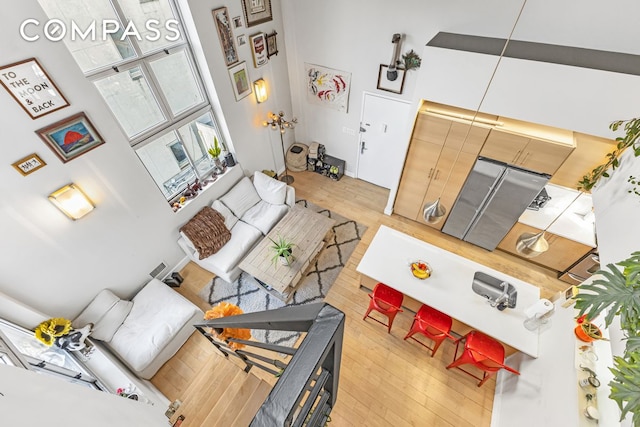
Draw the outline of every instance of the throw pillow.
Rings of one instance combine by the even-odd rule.
[[[130,312],[133,305],[131,301],[122,300],[108,289],[103,289],[73,322],[74,329],[92,323],[94,327],[91,333],[92,338],[104,341],[110,341],[115,333],[122,324]]]
[[[254,174],[253,183],[257,192],[261,199],[271,204],[277,205],[285,203],[287,187],[286,183],[273,179],[261,172],[257,171]]]
[[[180,229],[188,238],[199,254],[199,259],[204,259],[214,254],[228,242],[231,237],[231,232],[226,228],[224,217],[217,211],[206,205],[190,220],[184,225]]]
[[[236,217],[241,218],[246,211],[261,201],[261,199],[249,178],[243,177],[235,186],[219,199],[223,204],[231,210]]]
[[[221,213],[224,218],[225,222],[225,226],[230,230],[232,229],[234,225],[240,220],[235,216],[231,210],[224,205],[220,200],[216,200],[212,203],[211,207],[215,210]]]

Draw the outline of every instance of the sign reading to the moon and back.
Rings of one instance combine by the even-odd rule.
[[[3,86],[31,117],[35,119],[70,105],[64,97],[51,80],[35,58],[31,58],[23,61],[4,66],[0,66],[0,82]]]

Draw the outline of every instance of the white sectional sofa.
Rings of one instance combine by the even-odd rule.
[[[238,278],[241,272],[238,265],[243,258],[275,225],[289,210],[295,203],[295,189],[260,172],[256,171],[252,180],[243,176],[224,194],[211,204],[212,208],[222,214],[226,228],[231,232],[231,239],[215,253],[202,259],[196,247],[184,233],[180,231],[179,245],[191,260],[200,266],[226,281],[232,282]]]

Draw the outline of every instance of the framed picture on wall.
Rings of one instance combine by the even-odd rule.
[[[44,128],[37,130],[36,132],[58,157],[65,163],[78,157],[104,143],[104,141],[84,113],[80,113],[52,124]]]
[[[240,63],[230,68],[229,67],[229,72],[236,101],[240,100],[252,93],[252,88],[250,84],[250,81],[247,68],[245,60]]]
[[[19,172],[24,176],[25,176],[45,166],[47,164],[36,154],[34,153],[13,163],[12,166]]]
[[[70,105],[39,63],[35,57],[25,60],[0,67],[0,83],[33,120]]]
[[[257,68],[265,65],[268,61],[265,33],[259,33],[254,35],[250,36],[250,42],[253,59],[254,66]]]
[[[222,7],[212,11],[224,57],[226,65],[229,66],[238,62],[239,60],[238,53],[232,31],[232,24],[229,18],[228,12],[226,7]]]
[[[380,64],[377,87],[377,89],[383,90],[394,93],[402,94],[403,90],[404,83],[406,70],[398,68],[396,69],[397,73],[397,76],[395,80],[389,80],[387,73],[389,66],[384,64]]]
[[[270,57],[278,54],[277,41],[277,33],[278,32],[274,31],[271,33],[266,35],[267,45],[267,57],[270,58]]]
[[[270,21],[273,19],[271,5],[271,0],[241,0],[246,24],[247,27],[251,27],[262,23]]]

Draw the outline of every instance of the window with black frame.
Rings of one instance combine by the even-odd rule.
[[[49,17],[59,19],[71,29],[73,25],[86,32],[95,24],[95,37],[82,38],[80,34],[69,31],[63,40],[81,69],[92,82],[110,109],[143,164],[166,199],[175,199],[188,185],[198,179],[202,181],[215,172],[216,168],[207,151],[214,143],[212,137],[203,137],[197,126],[207,126],[224,146],[224,141],[208,98],[177,10],[173,0],[93,0],[78,7],[76,0],[38,0]],[[105,27],[109,30],[107,35],[100,33]]]

